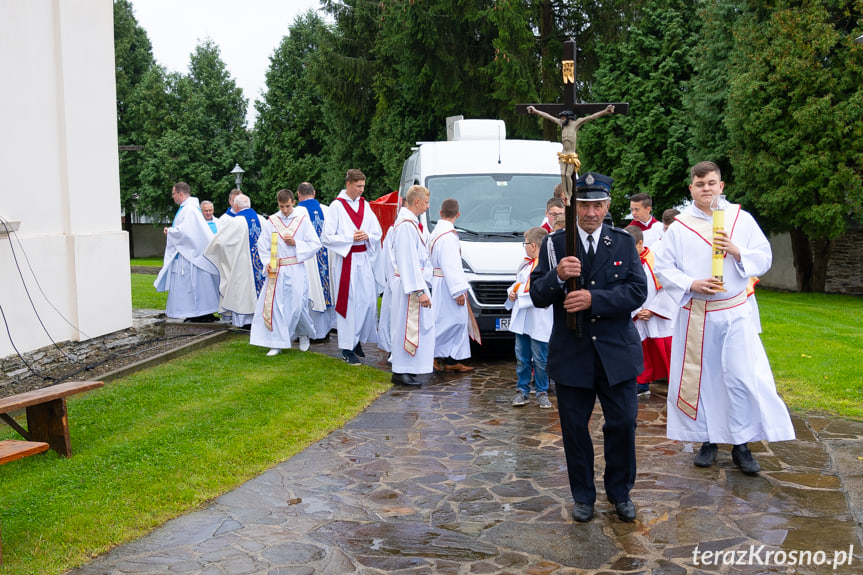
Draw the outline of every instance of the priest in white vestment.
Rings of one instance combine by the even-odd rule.
[[[377,291],[373,267],[374,259],[380,249],[382,231],[377,218],[362,196],[365,186],[366,177],[359,169],[349,169],[346,175],[346,187],[330,205],[321,240],[322,244],[330,250],[330,277],[336,303],[336,322],[339,347],[343,358],[349,365],[359,365],[364,354],[361,343],[373,343],[377,341]]]
[[[265,221],[258,243],[258,251],[263,263],[267,266],[268,276],[258,298],[250,335],[250,344],[270,348],[268,356],[277,355],[283,349],[290,349],[292,340],[297,338],[301,352],[308,350],[312,331],[312,325],[308,304],[308,282],[304,262],[313,257],[322,245],[305,209],[294,207],[294,196],[290,190],[283,189],[278,192],[277,198],[280,210]],[[276,254],[273,258],[272,246],[274,233],[276,233]],[[270,274],[277,270],[276,276]]]
[[[394,273],[392,277],[392,295],[390,321],[392,383],[413,386],[422,385],[415,376],[432,372],[435,347],[435,326],[429,289],[433,273],[424,231],[420,226],[419,216],[429,208],[429,191],[420,185],[413,185],[407,192],[404,205],[400,210],[392,231],[392,259]]]
[[[435,359],[435,369],[439,371],[470,372],[472,368],[461,362],[470,357],[469,327],[473,319],[467,299],[469,285],[463,268],[459,238],[454,226],[455,221],[459,216],[459,205],[456,199],[449,198],[441,203],[440,215],[429,241],[430,258],[433,268],[432,291],[432,311],[435,327]]]
[[[725,189],[718,166],[711,162],[701,162],[692,168],[690,190],[694,203],[683,210],[656,245],[655,256],[656,273],[664,289],[679,306],[673,337],[668,391],[667,434],[670,439],[703,442],[694,462],[698,467],[710,467],[717,458],[717,443],[732,444],[732,460],[746,474],[755,475],[761,468],[747,447],[747,442],[793,440],[795,435],[787,409],[777,392],[765,351],[755,328],[747,289],[749,278],[767,273],[773,260],[769,242],[751,215],[736,205],[728,204],[724,213],[724,231],[713,238],[713,199]],[[713,241],[725,253],[723,274],[724,286],[714,279],[711,266]]]
[[[190,188],[186,182],[178,182],[172,189],[172,198],[179,207],[171,226],[164,228],[166,244],[163,266],[153,285],[160,292],[168,291],[166,314],[169,318],[185,319],[191,321],[215,321],[214,313],[219,310],[219,274],[215,266],[204,257],[204,252],[213,235],[205,221],[197,198],[190,195]]]
[[[228,219],[211,241],[205,252],[205,256],[218,268],[220,276],[220,315],[229,317],[233,326],[242,328],[251,325],[257,301],[265,280],[264,264],[259,256],[257,247],[264,221],[251,207],[250,197],[241,194],[236,196],[234,204],[238,210],[235,217]]]

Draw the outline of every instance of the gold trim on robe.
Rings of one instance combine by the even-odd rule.
[[[684,413],[693,420],[697,419],[698,405],[700,393],[702,366],[702,358],[706,320],[706,314],[710,312],[725,310],[741,305],[747,301],[747,292],[745,290],[730,299],[716,300],[708,300],[692,299],[683,308],[689,311],[684,350],[683,366],[677,403],[677,407]]]
[[[265,326],[269,331],[273,331],[272,320],[272,313],[276,287],[278,276],[278,269],[276,273],[269,276],[265,295],[264,306],[262,312]],[[293,238],[305,216],[295,216],[288,225],[284,224],[278,214],[274,214],[268,218],[275,228],[280,237],[284,240]],[[283,258],[279,258],[278,263],[279,267],[296,264],[298,259],[294,256]]]

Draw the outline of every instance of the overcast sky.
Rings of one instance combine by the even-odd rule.
[[[254,103],[265,89],[265,77],[270,57],[298,15],[319,7],[319,0],[131,0],[138,24],[145,29],[152,44],[154,56],[158,63],[171,71],[187,74],[190,55],[201,41],[209,38],[220,48],[221,56],[231,76],[242,90],[249,103],[247,119],[251,128],[255,114]]]

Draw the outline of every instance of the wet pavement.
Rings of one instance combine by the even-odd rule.
[[[793,416],[798,439],[794,442],[749,444],[764,469],[758,477],[745,476],[732,464],[729,446],[721,446],[717,465],[707,469],[693,467],[692,459],[699,446],[665,439],[665,392],[660,385],[640,406],[637,434],[638,480],[631,494],[638,513],[635,523],[621,523],[602,493],[602,417],[597,405],[591,424],[594,432],[598,497],[593,521],[575,524],[568,515],[571,507],[557,409],[539,409],[533,397],[527,407],[513,408],[515,373],[511,350],[499,348],[500,359],[473,360],[475,373],[424,375],[422,389],[392,388],[345,426],[294,457],[218,499],[209,506],[169,522],[142,539],[120,547],[73,572],[78,575],[143,573],[229,575],[252,574],[466,574],[519,573],[534,574],[863,573],[863,423],[816,416]],[[386,370],[383,354],[368,349],[365,363]],[[312,346],[312,351],[338,356],[334,342]]]

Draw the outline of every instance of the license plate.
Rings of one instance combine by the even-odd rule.
[[[496,331],[509,331],[510,318],[496,318]]]

